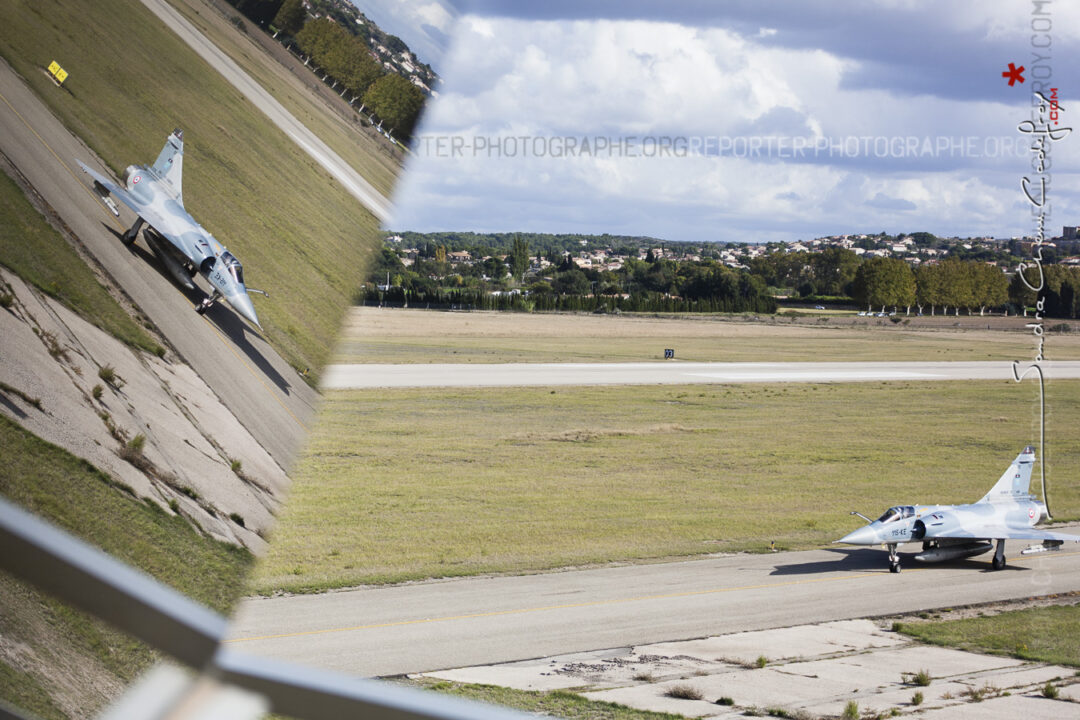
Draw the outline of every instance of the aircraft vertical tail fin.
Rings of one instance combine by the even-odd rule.
[[[177,128],[168,138],[152,168],[153,172],[172,189],[178,202],[182,205],[182,169],[183,147],[183,131]]]
[[[1035,446],[1027,446],[1016,458],[989,492],[982,498],[981,502],[1005,502],[1022,499],[1026,499],[1029,495],[1029,488],[1035,457]]]

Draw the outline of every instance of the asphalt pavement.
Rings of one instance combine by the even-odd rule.
[[[1013,379],[1013,363],[968,361],[948,362],[858,362],[702,363],[672,361],[644,363],[517,363],[495,364],[344,364],[327,366],[321,384],[324,390],[405,387],[471,387],[585,385],[666,384],[789,382],[824,382],[999,380]],[[1047,379],[1080,378],[1080,361],[1045,361],[1042,366]],[[1022,373],[1030,363],[1019,366]]]
[[[884,550],[840,547],[811,551],[737,555],[676,562],[632,565],[519,576],[505,576],[416,583],[380,588],[364,588],[320,594],[248,599],[242,603],[230,629],[231,647],[258,655],[368,676],[384,676],[505,662],[599,649],[706,637],[728,633],[910,612],[1080,590],[1080,546],[1070,543],[1060,551],[1020,557],[1019,552],[1027,543],[1008,543],[1006,570],[993,572],[986,557],[939,565],[920,565],[902,553],[903,572],[891,575]]]

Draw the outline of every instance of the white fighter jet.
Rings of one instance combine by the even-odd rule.
[[[80,167],[93,178],[95,192],[116,216],[120,215],[110,193],[116,196],[138,216],[135,222],[122,236],[123,243],[132,245],[145,222],[143,235],[147,243],[173,277],[185,288],[194,289],[192,279],[196,273],[203,275],[214,290],[194,309],[202,315],[219,299],[223,298],[242,316],[261,329],[256,313],[244,282],[243,269],[239,260],[193,219],[183,206],[182,183],[183,133],[178,128],[170,135],[153,166],[129,166],[124,172],[124,187],[120,187],[79,161]]]
[[[1028,492],[1035,458],[1035,448],[1029,445],[1017,457],[989,492],[977,503],[962,505],[912,505],[891,507],[877,520],[872,522],[860,513],[851,512],[867,521],[867,525],[848,534],[837,542],[854,545],[885,545],[889,552],[890,571],[896,573],[901,570],[896,548],[903,543],[922,542],[922,551],[914,556],[917,561],[937,562],[969,557],[987,552],[997,543],[992,565],[995,571],[1005,567],[1004,543],[1006,539],[1036,540],[1042,543],[1026,548],[1021,554],[1056,550],[1066,541],[1080,542],[1080,536],[1056,532],[1034,527],[1039,522],[1049,517],[1046,505]]]

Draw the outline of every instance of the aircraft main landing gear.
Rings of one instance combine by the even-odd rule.
[[[122,234],[121,239],[125,246],[131,246],[135,241],[139,231],[144,223],[144,220],[140,217],[138,217],[132,226]]]
[[[895,574],[900,572],[900,561],[896,550],[897,546],[896,544],[888,544],[887,546],[889,553],[889,568],[890,572]]]
[[[1005,539],[998,539],[996,546],[995,553],[992,560],[992,569],[996,571],[1004,569],[1006,562],[1004,551]]]

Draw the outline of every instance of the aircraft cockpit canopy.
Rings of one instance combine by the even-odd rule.
[[[221,259],[224,264],[237,283],[244,285],[243,274],[243,269],[239,260],[229,252],[226,251],[221,254]]]
[[[905,518],[909,518],[915,515],[914,506],[896,506],[888,509],[877,521],[884,524]]]

